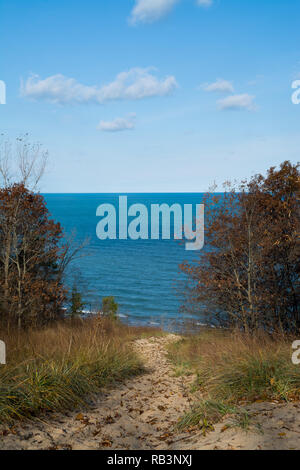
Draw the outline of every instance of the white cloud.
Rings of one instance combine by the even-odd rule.
[[[203,7],[209,7],[213,4],[213,0],[197,0],[197,5]]]
[[[142,23],[151,23],[156,21],[160,19],[169,13],[180,0],[135,0],[135,5],[131,13],[130,20],[129,18],[131,24]],[[213,4],[213,0],[197,0],[197,5],[201,7],[209,7]]]
[[[203,87],[205,91],[210,92],[228,92],[232,93],[234,92],[234,88],[232,83],[226,80],[222,79],[217,79],[214,83],[208,84]]]
[[[135,0],[135,5],[131,13],[130,21],[133,25],[139,22],[150,23],[158,20],[170,12],[175,5],[180,0]]]
[[[100,130],[108,132],[117,132],[127,130],[132,130],[135,128],[134,117],[135,119],[135,114],[131,114],[128,118],[117,118],[111,121],[100,121],[98,128]]]
[[[246,110],[253,111],[257,108],[256,107],[254,103],[255,96],[252,96],[248,94],[243,94],[239,95],[233,95],[225,98],[218,101],[219,108],[222,110]]]
[[[76,81],[75,79],[66,77],[61,74],[54,75],[42,80],[37,74],[29,77],[26,82],[21,84],[21,95],[27,97],[38,100],[46,100],[55,103],[66,104],[96,103],[101,104],[108,101],[119,100],[138,100],[143,98],[168,95],[178,86],[174,76],[170,76],[160,79],[153,73],[154,69],[148,68],[133,68],[128,71],[118,74],[114,81],[106,85],[100,86],[86,86]]]

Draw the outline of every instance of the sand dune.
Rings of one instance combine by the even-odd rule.
[[[200,430],[195,429],[188,432],[177,434],[173,429],[178,419],[189,407],[193,399],[188,387],[194,378],[174,377],[173,367],[166,358],[165,347],[167,343],[178,340],[174,334],[162,337],[136,340],[134,344],[135,349],[144,357],[148,372],[112,390],[107,390],[92,400],[88,408],[62,414],[52,414],[30,422],[17,424],[14,428],[1,427],[0,449],[126,449],[130,450],[151,449],[189,450],[195,449],[300,449],[300,404],[257,403],[247,408],[254,422],[249,432],[226,425],[231,422],[229,417],[215,426],[215,430],[204,436]]]

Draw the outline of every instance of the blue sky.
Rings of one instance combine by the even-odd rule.
[[[49,150],[50,160],[41,188],[45,192],[195,192],[207,190],[211,183],[248,176],[288,159],[294,162],[299,160],[300,136],[300,107],[291,103],[292,81],[300,77],[300,33],[299,24],[300,2],[292,0],[95,0],[0,0],[0,79],[5,81],[7,88],[7,104],[0,106],[0,129],[12,138],[28,132],[32,141],[40,141]]]

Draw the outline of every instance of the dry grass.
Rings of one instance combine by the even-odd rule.
[[[159,334],[159,331],[151,330],[144,328],[130,328],[118,322],[97,318],[90,320],[65,321],[44,329],[19,332],[15,331],[10,333],[0,332],[0,338],[5,341],[7,349],[7,365],[0,367],[0,422],[10,422],[16,419],[28,418],[45,411],[58,411],[72,408],[84,403],[88,396],[98,391],[104,386],[118,382],[143,371],[143,365],[130,346],[130,341],[141,336]]]
[[[208,330],[196,336],[190,336],[170,346],[169,355],[175,365],[175,370],[184,374],[194,372],[197,377],[192,389],[201,396],[191,410],[182,420],[179,426],[183,427],[192,424],[208,427],[218,418],[237,409],[240,405],[257,401],[270,400],[287,401],[300,399],[300,367],[292,364],[291,358],[292,352],[292,339],[277,337],[271,338],[267,335],[261,334],[254,337],[245,336],[239,332],[232,332],[217,330]]]

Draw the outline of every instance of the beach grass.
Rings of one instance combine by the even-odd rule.
[[[143,372],[143,365],[131,346],[132,340],[142,336],[160,334],[159,330],[144,328],[132,328],[119,322],[99,317],[89,320],[80,320],[64,321],[40,330],[14,331],[8,333],[4,331],[0,332],[1,339],[5,341],[7,350],[7,364],[0,366],[0,423],[11,423],[18,419],[32,418],[43,412],[62,411],[84,405],[90,397],[104,387],[112,385]]]
[[[247,422],[246,410],[242,407],[254,402],[267,401],[286,402],[300,399],[300,367],[292,363],[292,339],[279,336],[270,337],[264,334],[258,334],[254,336],[247,336],[239,332],[233,332],[218,330],[208,329],[199,334],[188,336],[169,346],[169,357],[173,363],[175,371],[182,371],[183,377],[194,373],[196,377],[191,389],[195,394],[195,403],[178,424],[179,429],[196,425],[203,429],[209,428],[224,416],[230,414],[239,416],[241,424]]]

